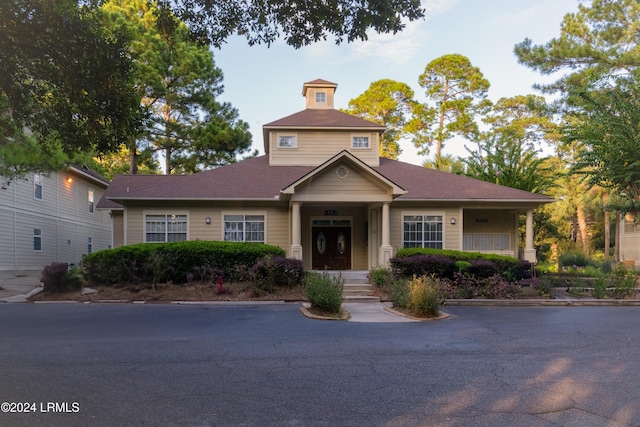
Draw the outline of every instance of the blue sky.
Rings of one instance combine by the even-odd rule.
[[[445,54],[456,53],[467,56],[473,65],[478,67],[490,82],[489,99],[496,102],[499,98],[536,93],[531,85],[551,80],[519,64],[513,53],[514,45],[529,37],[537,44],[542,44],[559,35],[564,14],[577,11],[579,0],[422,0],[428,16],[426,20],[410,23],[404,31],[395,35],[371,34],[368,41],[337,45],[331,40],[295,50],[280,41],[270,46],[249,46],[244,38],[234,37],[219,49],[214,50],[216,64],[224,73],[224,93],[219,100],[229,102],[239,111],[241,119],[249,123],[253,138],[253,146],[263,154],[262,125],[304,109],[303,82],[321,78],[338,84],[335,101],[335,108],[346,108],[349,101],[364,92],[372,82],[385,78],[404,82],[414,90],[417,99],[424,101],[423,91],[416,81],[429,62]],[[420,165],[426,156],[418,156],[410,141],[402,141],[400,160]],[[446,144],[443,153],[460,156],[466,153],[463,140],[457,139]]]

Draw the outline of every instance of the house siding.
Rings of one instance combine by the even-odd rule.
[[[16,180],[5,190],[0,191],[0,270],[38,270],[53,262],[63,262],[78,263],[88,251],[88,238],[93,237],[93,251],[110,248],[112,231],[109,215],[107,211],[94,211],[93,215],[88,212],[88,187],[94,190],[94,203],[98,201],[104,192],[104,188],[91,182],[87,182],[84,177],[71,171],[55,173],[43,177],[42,201],[34,198],[33,175],[26,180]],[[41,229],[42,250],[34,250],[34,229]],[[71,178],[71,182],[66,182],[67,178]]]
[[[424,214],[443,215],[443,249],[452,250],[462,250],[462,243],[460,227],[460,220],[458,219],[455,225],[450,224],[449,219],[453,217],[459,218],[459,208],[433,205],[423,205],[411,204],[413,205],[394,206],[392,205],[390,209],[390,244],[394,249],[394,253],[403,248],[403,215]]]
[[[316,166],[323,163],[342,150],[347,150],[356,156],[365,163],[372,167],[379,166],[378,147],[379,140],[377,132],[327,131],[298,131],[293,128],[290,132],[281,130],[269,132],[269,161],[272,166]],[[297,148],[278,148],[278,135],[297,135]],[[361,148],[352,148],[352,135],[369,136],[370,147],[365,149]]]

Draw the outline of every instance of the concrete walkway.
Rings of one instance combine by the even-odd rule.
[[[28,297],[40,291],[42,284],[40,281],[41,273],[40,269],[32,271],[0,271],[0,302],[26,302]]]

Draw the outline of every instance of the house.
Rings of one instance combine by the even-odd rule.
[[[54,172],[48,175],[36,173],[23,180],[16,180],[10,184],[4,184],[0,190],[0,270],[11,271],[38,271],[52,262],[78,263],[83,255],[97,250],[110,248],[112,244],[111,220],[107,211],[97,210],[97,205],[109,183],[105,178],[85,167],[73,166],[62,172]]]
[[[620,256],[620,260],[626,264],[631,266],[640,267],[640,224],[636,220],[638,214],[636,211],[631,213],[627,213],[621,220],[621,225],[618,236],[619,238]]]
[[[547,197],[393,160],[379,157],[378,143],[385,127],[334,109],[334,95],[338,85],[324,80],[315,80],[302,85],[306,109],[263,126],[265,155],[191,175],[150,176],[146,175],[121,175],[114,178],[97,207],[112,211],[115,246],[144,242],[161,242],[193,239],[262,242],[283,247],[291,257],[303,260],[305,269],[364,270],[387,264],[397,250],[403,247],[426,247],[494,253],[535,260],[532,213],[535,208],[552,200]],[[526,216],[526,246],[521,253],[518,248],[518,221],[521,214]]]

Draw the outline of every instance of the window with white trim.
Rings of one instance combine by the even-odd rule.
[[[88,237],[88,242],[87,253],[89,254],[93,253],[93,237]]]
[[[443,216],[439,215],[403,215],[403,247],[408,248],[418,247],[427,248],[433,248],[442,249],[443,245]]]
[[[41,251],[42,249],[42,230],[40,229],[33,229],[33,250],[36,251]]]
[[[42,174],[38,173],[34,173],[34,198],[40,200],[42,200],[43,196],[43,178]]]
[[[169,214],[165,215],[161,214],[147,214],[145,220],[146,242],[168,242],[187,241],[187,215],[181,215]]]
[[[326,93],[324,92],[316,92],[315,97],[316,104],[317,103],[325,103],[326,101]]]
[[[297,148],[297,140],[295,135],[279,135],[278,138],[278,148]]]
[[[224,241],[247,242],[260,242],[264,243],[265,239],[265,219],[264,215],[253,215],[232,214],[228,215],[224,215]]]
[[[468,251],[506,251],[510,250],[510,235],[507,233],[498,233],[494,234],[488,233],[465,233],[463,236],[463,250]]]
[[[352,136],[352,148],[368,148],[370,147],[369,138],[368,136]]]
[[[88,190],[88,212],[90,213],[94,213],[94,206],[95,208],[94,201],[94,194],[93,190]]]

